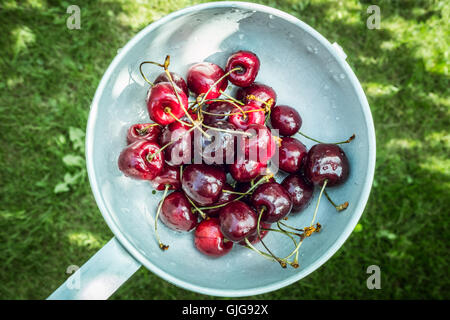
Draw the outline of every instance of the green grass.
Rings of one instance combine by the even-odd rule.
[[[271,299],[395,299],[450,298],[448,246],[449,242],[450,156],[449,114],[450,100],[448,67],[450,35],[449,15],[450,9],[447,1],[333,1],[311,1],[257,1],[278,8],[296,16],[316,29],[332,42],[337,41],[346,51],[349,62],[366,91],[375,121],[377,140],[377,161],[374,188],[358,228],[339,251],[325,265],[305,279],[281,290],[255,297]],[[66,8],[73,3],[61,1],[30,0],[26,1],[3,1],[0,5],[0,166],[0,299],[44,299],[66,279],[65,269],[72,264],[81,265],[112,237],[96,206],[85,174],[81,131],[85,129],[90,104],[99,80],[118,50],[137,32],[153,21],[173,11],[200,2],[196,1],[155,0],[139,5],[131,1],[76,1],[81,8],[82,30],[69,31],[66,26]],[[136,275],[114,294],[113,299],[204,299],[209,297],[179,289],[142,268]],[[382,273],[382,290],[366,289],[366,268],[373,264],[380,265]],[[376,3],[381,9],[381,30],[370,30],[366,27],[367,7]],[[64,180],[69,191],[56,193],[53,188]]]

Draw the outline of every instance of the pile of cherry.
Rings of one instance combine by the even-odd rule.
[[[205,62],[194,64],[189,68],[186,81],[178,74],[169,71],[170,59],[168,55],[163,64],[145,60],[140,66],[141,75],[151,85],[146,101],[150,118],[154,123],[133,124],[127,132],[128,146],[121,152],[118,162],[119,168],[126,176],[137,179],[149,180],[156,190],[164,190],[164,195],[158,206],[155,219],[155,235],[161,249],[165,251],[169,247],[161,242],[157,230],[158,218],[170,229],[178,231],[190,231],[195,229],[194,242],[197,249],[207,255],[217,257],[227,254],[236,242],[285,267],[289,264],[298,268],[298,252],[303,240],[321,229],[321,225],[315,221],[322,193],[339,212],[347,208],[348,202],[336,206],[324,188],[340,185],[345,182],[349,174],[349,163],[344,151],[337,145],[350,142],[354,137],[342,142],[324,143],[309,137],[299,131],[302,124],[301,116],[294,108],[283,105],[276,105],[277,96],[273,88],[255,81],[261,62],[253,52],[239,51],[229,56],[225,70],[216,64]],[[277,257],[264,242],[263,237],[269,232],[277,232],[292,239],[295,248],[284,258]],[[299,213],[308,206],[313,196],[314,186],[319,186],[321,190],[310,225],[301,228],[288,225],[286,221],[290,213]],[[150,63],[165,69],[152,83],[145,77],[142,66]],[[282,171],[289,174],[280,184],[275,181],[273,171],[268,169],[274,160]],[[318,143],[308,150],[303,143],[292,136],[299,134]],[[235,98],[225,92],[229,82],[239,87]],[[259,250],[253,245],[260,241],[265,250]],[[272,129],[276,129],[282,137],[277,137]]]

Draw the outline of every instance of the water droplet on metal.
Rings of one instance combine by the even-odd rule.
[[[334,109],[338,108],[337,107],[336,102],[335,100],[331,100],[330,103],[331,107]]]

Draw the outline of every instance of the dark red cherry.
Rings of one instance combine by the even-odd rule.
[[[162,147],[170,143],[164,150],[165,159],[168,164],[174,166],[178,166],[182,164],[187,164],[191,163],[192,151],[193,131],[187,132],[192,128],[179,122],[174,122],[165,127],[159,137],[159,143]]]
[[[279,149],[279,168],[284,171],[288,173],[295,173],[299,171],[302,167],[306,159],[308,153],[306,148],[304,144],[298,140],[294,138],[290,137],[283,137]]]
[[[170,72],[171,77],[175,85],[179,88],[185,93],[187,97],[189,97],[189,93],[187,85],[185,81],[182,76],[176,73],[172,72]],[[170,83],[169,77],[167,76],[166,72],[162,72],[154,81],[154,85],[155,84],[162,82],[168,82]]]
[[[265,174],[266,169],[266,165],[259,162],[247,159],[238,159],[233,164],[229,165],[229,171],[231,175],[236,181],[241,182],[249,182],[257,177]]]
[[[160,148],[158,144],[144,140],[138,140],[125,148],[120,154],[118,161],[118,167],[125,175],[136,179],[151,180],[155,178],[163,170],[164,162],[164,156],[162,152],[159,152]],[[154,155],[152,159],[152,155]]]
[[[161,125],[166,125],[176,121],[176,118],[179,119],[184,116],[188,106],[188,99],[185,93],[180,88],[176,87],[181,103],[179,102],[176,94],[171,84],[167,82],[162,82],[155,85],[150,89],[147,101],[147,106],[150,118],[154,121]]]
[[[228,75],[228,80],[235,85],[241,87],[247,87],[251,85],[254,81],[259,71],[260,66],[260,62],[258,57],[254,53],[247,51],[239,51],[229,56],[226,67],[226,73],[236,68],[240,68],[241,69],[233,71]]]
[[[153,142],[157,142],[159,135],[161,131],[161,127],[157,124],[153,123],[143,123],[141,124],[135,124],[130,127],[127,132],[127,143],[130,144],[138,140],[145,140]]]
[[[201,221],[195,230],[194,241],[196,248],[201,252],[206,255],[214,257],[218,257],[222,256],[226,254],[231,250],[233,246],[233,242],[225,240],[223,234],[220,230],[219,219],[217,218],[209,218],[209,219]]]
[[[278,105],[273,107],[270,116],[272,128],[279,130],[279,134],[283,136],[291,136],[295,134],[301,127],[302,123],[302,119],[300,115],[294,108],[284,105]]]
[[[214,204],[218,199],[222,191],[222,189],[226,181],[226,176],[224,171],[217,167],[209,165],[198,164],[187,165],[182,174],[182,188],[186,195],[198,204],[202,206],[208,206]]]
[[[162,222],[168,227],[174,230],[179,231],[189,231],[195,228],[198,224],[198,216],[191,211],[191,205],[186,197],[183,192],[179,191],[175,191],[166,197],[163,201],[161,209],[160,217]]]
[[[269,129],[265,126],[261,124],[252,124],[244,131],[250,134],[250,136],[244,135],[240,135],[240,139],[238,141],[238,150],[241,152],[237,155],[245,155],[245,158],[248,159],[255,160],[262,163],[262,164],[266,164],[272,157],[275,154],[277,146],[277,142]]]
[[[208,113],[219,114],[220,114],[220,116],[214,115],[210,115],[206,113],[204,113],[203,123],[210,125],[216,122],[221,121],[227,121],[229,118],[228,114],[232,113],[235,106],[232,104],[226,101],[217,101],[219,102],[214,102],[209,105],[206,110]]]
[[[283,218],[289,214],[292,208],[292,201],[290,196],[288,192],[279,184],[275,182],[265,183],[257,187],[252,196],[251,201],[252,205],[255,207],[258,214],[258,216],[263,209],[264,211],[261,220],[267,222],[271,223],[276,222]]]
[[[233,124],[236,128],[244,130],[248,128],[251,124],[259,124],[264,125],[265,119],[265,113],[262,109],[252,104],[250,105],[246,105],[240,108],[244,111],[251,111],[253,112],[245,112],[245,117],[241,110],[235,107],[232,111],[233,115],[229,117],[228,121]],[[258,111],[252,111],[253,110],[260,110]]]
[[[273,107],[276,103],[277,96],[274,90],[270,87],[266,85],[256,82],[252,83],[254,84],[244,88],[239,88],[236,94],[236,98],[242,101],[246,104],[254,104],[260,108],[264,108],[269,107],[263,102],[265,102],[270,106],[269,109]],[[256,97],[257,100],[251,98],[250,96]]]
[[[214,85],[219,79],[225,75],[224,70],[216,64],[208,62],[203,62],[195,64],[189,68],[187,75],[187,83],[189,90],[193,92],[196,95],[205,94],[212,87],[211,91],[207,95],[206,99],[215,99],[221,95],[220,90],[225,91],[228,85],[228,81],[226,77]]]
[[[302,210],[307,207],[310,202],[312,198],[314,189],[314,185],[305,179],[303,175],[299,174],[291,174],[285,178],[281,184],[289,194],[291,198],[293,205],[292,212],[298,212]]]
[[[349,173],[349,162],[343,150],[337,144],[316,144],[309,150],[305,165],[305,173],[307,178],[316,185],[323,185],[324,181],[328,179],[327,187],[337,186],[343,183],[347,180]]]
[[[242,240],[256,231],[257,223],[257,217],[255,212],[248,205],[241,201],[233,201],[227,205],[222,208],[219,215],[219,221],[221,230],[225,237],[231,241],[238,242]]]
[[[227,192],[224,191],[235,191],[232,186],[227,183],[225,183],[224,188],[223,186],[222,191],[218,199],[213,205],[214,206],[223,204],[231,201],[237,198],[239,196],[235,193],[231,193]],[[212,217],[216,217],[219,213],[222,208],[223,207],[219,207],[219,208],[210,209],[208,210],[204,210],[204,212],[206,212],[208,216]]]
[[[260,224],[260,236],[262,240],[265,237],[269,231],[267,230],[262,230],[264,229],[268,229],[272,226],[271,225],[270,223],[262,222]],[[248,236],[247,238],[252,245],[254,245],[258,243],[260,240],[256,230],[252,235]],[[241,245],[247,245],[245,241],[246,240],[243,240],[238,243]]]
[[[236,134],[233,133],[236,129],[232,123],[220,121],[215,123],[211,124],[211,128],[205,128],[207,133],[210,136],[206,136],[198,131],[195,132],[194,139],[194,152],[199,153],[206,164],[216,164],[221,165],[227,163],[233,163],[234,159],[236,144]],[[219,129],[217,131],[213,128]]]
[[[157,175],[154,179],[150,181],[154,189],[161,191],[165,190],[166,186],[170,186],[168,190],[175,190],[180,189],[181,185],[180,176],[180,171],[179,167],[176,167],[165,164],[163,169],[160,174]]]

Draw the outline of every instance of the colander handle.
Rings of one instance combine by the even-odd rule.
[[[103,248],[102,248],[83,265],[68,278],[62,285],[47,298],[49,300],[100,300],[108,298],[128,279],[140,268],[141,264],[133,258],[119,242],[114,236]]]

